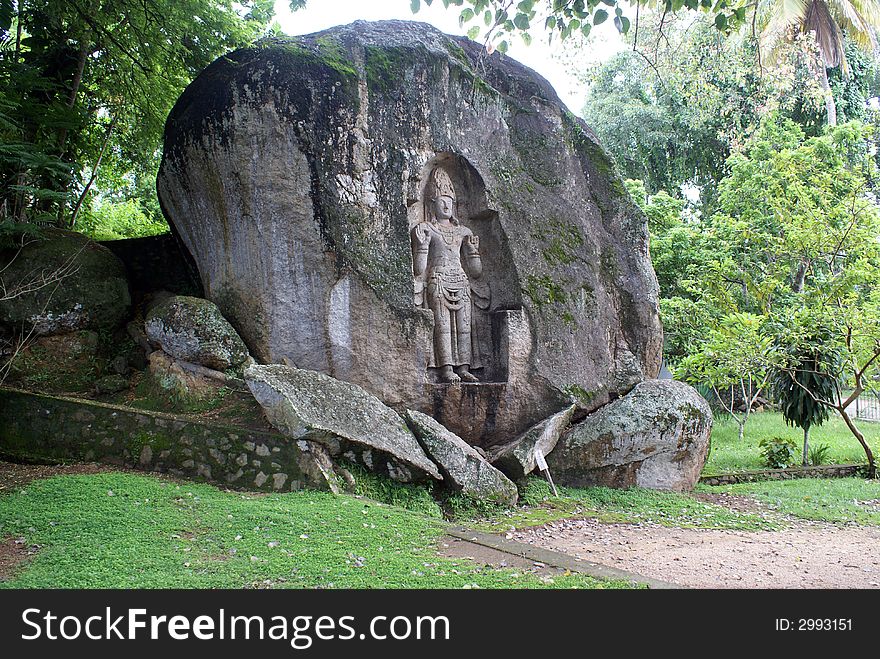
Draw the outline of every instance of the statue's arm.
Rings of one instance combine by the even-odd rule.
[[[430,233],[430,228],[426,223],[422,222],[414,227],[411,232],[411,239],[413,255],[413,270],[414,274],[417,278],[423,275],[427,267],[428,258],[431,238]]]
[[[466,230],[462,243],[461,249],[463,253],[465,268],[469,276],[475,279],[479,279],[482,274],[482,263],[479,251],[479,237],[473,234],[470,230]]]

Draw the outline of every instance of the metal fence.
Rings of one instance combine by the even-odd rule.
[[[871,421],[880,421],[880,392],[872,389],[861,394],[848,409],[856,418]]]

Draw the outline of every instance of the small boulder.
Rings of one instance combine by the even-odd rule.
[[[572,406],[552,416],[537,424],[511,442],[491,449],[488,454],[490,462],[512,479],[518,480],[535,470],[537,464],[536,453],[539,449],[545,457],[552,452],[562,434],[569,425],[576,406]]]
[[[145,332],[150,341],[174,358],[222,371],[242,365],[249,357],[248,349],[234,329],[222,315],[216,305],[205,299],[186,296],[173,296],[150,308],[145,321]]]
[[[0,280],[6,291],[25,291],[19,295],[0,301],[0,323],[16,331],[33,332],[33,336],[49,336],[80,330],[112,330],[122,325],[127,317],[131,301],[124,265],[110,250],[79,233],[57,229],[45,229],[42,236],[27,243],[23,248],[7,249],[0,252]]]
[[[341,456],[400,482],[409,482],[442,478],[436,466],[428,457],[400,417],[377,398],[355,385],[340,381],[320,373],[277,364],[267,365],[250,365],[244,372],[245,381],[270,422],[281,432],[294,439],[306,439],[324,444],[335,458]]]
[[[578,487],[599,485],[618,488],[639,487],[664,490],[690,491],[697,481],[707,456],[713,417],[708,403],[695,389],[683,383],[670,380],[648,380],[636,385],[631,392],[587,417],[564,434],[546,461],[557,483]]]
[[[98,395],[111,394],[128,389],[130,385],[129,380],[120,374],[110,374],[98,379],[95,383],[95,390]]]
[[[153,381],[162,389],[170,393],[181,402],[188,403],[196,403],[216,398],[219,385],[217,381],[186,369],[182,363],[161,350],[156,350],[149,355],[149,374]]]
[[[513,506],[517,503],[518,494],[516,486],[506,476],[491,465],[472,447],[431,417],[417,411],[407,410],[404,417],[420,443],[432,460],[438,464],[445,478],[444,482],[450,486],[475,499],[492,501],[507,506]]]

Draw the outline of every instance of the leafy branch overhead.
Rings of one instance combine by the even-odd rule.
[[[634,27],[638,29],[639,12],[642,7],[662,10],[664,15],[684,9],[712,14],[715,27],[722,32],[729,32],[746,22],[748,8],[755,4],[744,0],[669,0],[659,3],[655,0],[628,0],[626,8],[617,0],[505,0],[441,0],[446,8],[463,7],[459,15],[460,25],[473,24],[468,31],[469,38],[476,39],[482,31],[488,49],[504,52],[509,48],[511,36],[519,35],[527,45],[532,41],[532,30],[536,27],[545,31],[551,42],[555,36],[564,41],[574,35],[589,36],[593,27],[603,24],[610,18],[619,32],[626,34]],[[412,13],[417,13],[423,4],[431,6],[434,0],[411,0]]]

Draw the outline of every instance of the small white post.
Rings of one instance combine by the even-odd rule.
[[[540,448],[536,448],[535,451],[536,464],[538,468],[544,475],[550,486],[554,496],[559,497],[558,492],[554,483],[544,456]]]

